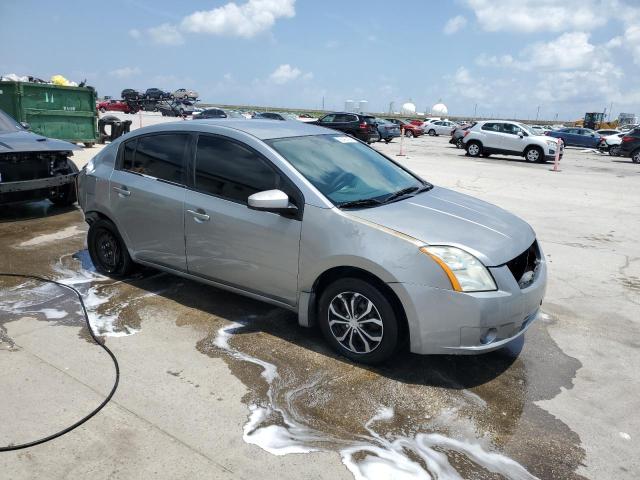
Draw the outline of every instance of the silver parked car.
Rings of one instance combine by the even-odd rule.
[[[332,348],[351,359],[369,364],[384,361],[407,342],[411,351],[421,354],[466,354],[493,351],[523,334],[537,317],[546,287],[546,265],[532,228],[521,219],[486,202],[433,185],[363,143],[340,132],[300,122],[228,119],[160,124],[138,130],[113,141],[89,162],[79,177],[79,201],[89,224],[88,249],[98,271],[115,276],[127,275],[137,262],[295,311],[302,326],[319,325]]]

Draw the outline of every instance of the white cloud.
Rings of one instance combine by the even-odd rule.
[[[179,45],[185,43],[182,35],[176,26],[166,23],[165,23],[158,26],[147,29],[147,32],[153,42],[160,45]]]
[[[517,2],[510,0],[466,0],[467,5],[473,10],[481,27],[487,31],[509,31],[523,33],[528,33],[540,31],[560,31],[583,30],[589,31],[606,23],[611,16],[620,14],[619,0],[546,0],[521,0]]]
[[[304,79],[308,79],[312,78],[312,73],[310,72],[303,74],[301,70],[288,64],[283,64],[278,67],[270,74],[269,79],[274,83],[281,85],[289,82],[301,77]]]
[[[139,67],[129,67],[127,66],[110,71],[108,75],[121,79],[130,78],[130,77],[138,75],[142,73]]]
[[[454,75],[448,78],[454,94],[466,98],[473,100],[482,100],[488,97],[489,91],[482,79],[473,77],[468,69],[462,66],[457,69]]]
[[[128,32],[131,37],[135,39],[139,39],[140,38],[142,34],[141,34],[140,30],[133,28],[135,29],[130,29],[129,32]]]
[[[245,4],[238,5],[232,1],[220,7],[205,11],[197,11],[185,17],[180,24],[181,29],[187,32],[234,36],[249,38],[270,29],[278,18],[292,18],[295,14],[295,0],[248,0]]]
[[[623,43],[626,47],[630,49],[636,64],[640,64],[640,25],[636,24],[632,24],[625,30]]]
[[[454,34],[466,26],[467,22],[466,18],[460,15],[458,15],[448,20],[445,25],[443,29],[444,33],[448,35]]]

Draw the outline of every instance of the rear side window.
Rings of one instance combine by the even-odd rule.
[[[499,132],[501,131],[500,124],[498,123],[487,123],[482,126],[482,130],[486,130],[490,131]]]
[[[335,116],[334,114],[330,114],[328,115],[327,115],[320,120],[321,123],[327,123],[334,122],[335,120]]]
[[[249,148],[231,140],[216,136],[200,135],[198,141],[196,153],[195,189],[201,192],[215,195],[236,202],[247,203],[248,197],[256,192],[280,188],[280,176],[262,157]]]
[[[186,134],[161,134],[138,137],[135,141],[125,142],[122,169],[134,173],[141,174],[184,185],[185,169],[184,165],[185,151],[190,136]]]

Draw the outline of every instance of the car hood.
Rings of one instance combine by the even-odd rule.
[[[497,266],[506,263],[526,250],[535,241],[535,233],[527,223],[518,217],[494,205],[463,194],[435,186],[433,189],[410,198],[378,207],[348,212],[352,215],[405,234],[431,245],[449,245],[462,248],[475,256],[487,266]]]
[[[64,141],[50,138],[26,131],[18,131],[20,132],[0,133],[0,153],[28,152],[45,151],[69,151],[81,149],[77,145]]]

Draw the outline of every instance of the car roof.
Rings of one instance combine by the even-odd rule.
[[[338,131],[303,122],[285,121],[279,121],[255,119],[226,118],[224,119],[199,119],[187,121],[173,122],[159,124],[135,130],[136,134],[144,134],[157,132],[183,130],[184,131],[207,131],[207,127],[224,127],[240,131],[246,133],[262,140],[291,137],[330,134],[339,135],[343,135],[343,133]]]

